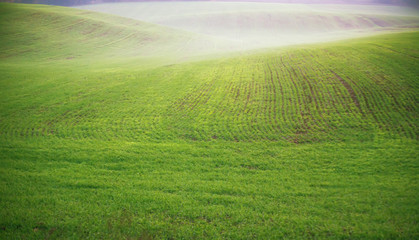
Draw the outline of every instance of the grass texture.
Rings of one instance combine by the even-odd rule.
[[[194,41],[201,36],[114,16],[59,7],[11,4],[0,4],[0,214],[0,239],[203,239],[415,239],[419,233],[417,132],[419,57],[419,33],[414,31],[329,43],[214,56],[194,61],[190,56],[207,53]],[[216,40],[210,48],[218,49]]]

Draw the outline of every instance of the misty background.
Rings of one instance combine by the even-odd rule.
[[[204,1],[219,2],[268,2],[285,3],[320,4],[382,4],[395,5],[408,6],[419,7],[419,0],[184,0],[180,1],[176,0],[0,0],[0,2],[26,3],[31,4],[42,4],[64,6],[71,6],[93,4],[109,3],[130,2],[157,2],[161,1],[178,2],[183,2],[187,1],[192,2]]]
[[[45,4],[66,6],[114,15],[167,27],[181,35],[192,36],[193,40],[188,40],[183,43],[195,52],[210,48],[225,51],[231,51],[266,48],[300,44],[326,42],[357,37],[362,37],[390,31],[408,31],[415,28],[419,28],[419,10],[410,6],[417,5],[417,1],[407,0],[264,0],[260,1],[252,0],[210,0],[187,1],[169,0],[164,1],[146,0],[5,0],[0,1],[5,2]]]

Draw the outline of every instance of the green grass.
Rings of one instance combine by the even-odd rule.
[[[417,131],[417,106],[419,66],[418,32],[399,33],[333,43],[292,47],[186,62],[191,53],[178,50],[182,39],[191,37],[187,33],[163,30],[158,26],[112,16],[65,8],[26,5],[0,4],[0,12],[0,102],[0,239],[188,239],[192,238],[275,239],[281,238],[300,239],[416,239],[419,233]],[[152,36],[155,41],[144,43],[143,35]],[[131,38],[124,37],[129,33],[137,34]]]
[[[2,144],[1,195],[2,208],[0,225],[2,238],[44,238],[50,235],[54,238],[74,238],[137,239],[148,235],[157,238],[233,238],[244,239],[261,238],[350,238],[354,239],[413,238],[417,237],[417,176],[416,145],[415,141],[379,140],[366,143],[332,144],[328,143],[286,146],[272,142],[250,143],[218,142],[179,143],[169,142],[161,143],[55,140],[39,142],[27,141]]]

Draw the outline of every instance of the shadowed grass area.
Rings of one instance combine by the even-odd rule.
[[[0,39],[0,233],[1,239],[86,239],[183,239],[198,238],[267,239],[289,238],[294,239],[414,239],[418,234],[418,165],[417,150],[418,32],[398,33],[341,42],[241,53],[199,61],[178,62],[190,53],[176,53],[179,40],[190,35],[172,30],[163,30],[158,26],[91,12],[55,7],[2,4]],[[157,41],[144,43],[145,36]],[[131,33],[136,37],[126,38],[124,34]],[[10,26],[5,25],[5,19],[11,19]],[[161,49],[169,49],[165,55]]]

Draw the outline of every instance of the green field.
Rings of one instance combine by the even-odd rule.
[[[419,169],[418,148],[419,30],[335,42],[224,54],[231,44],[217,39],[115,16],[68,8],[36,5],[0,4],[0,239],[282,239],[419,239]]]

